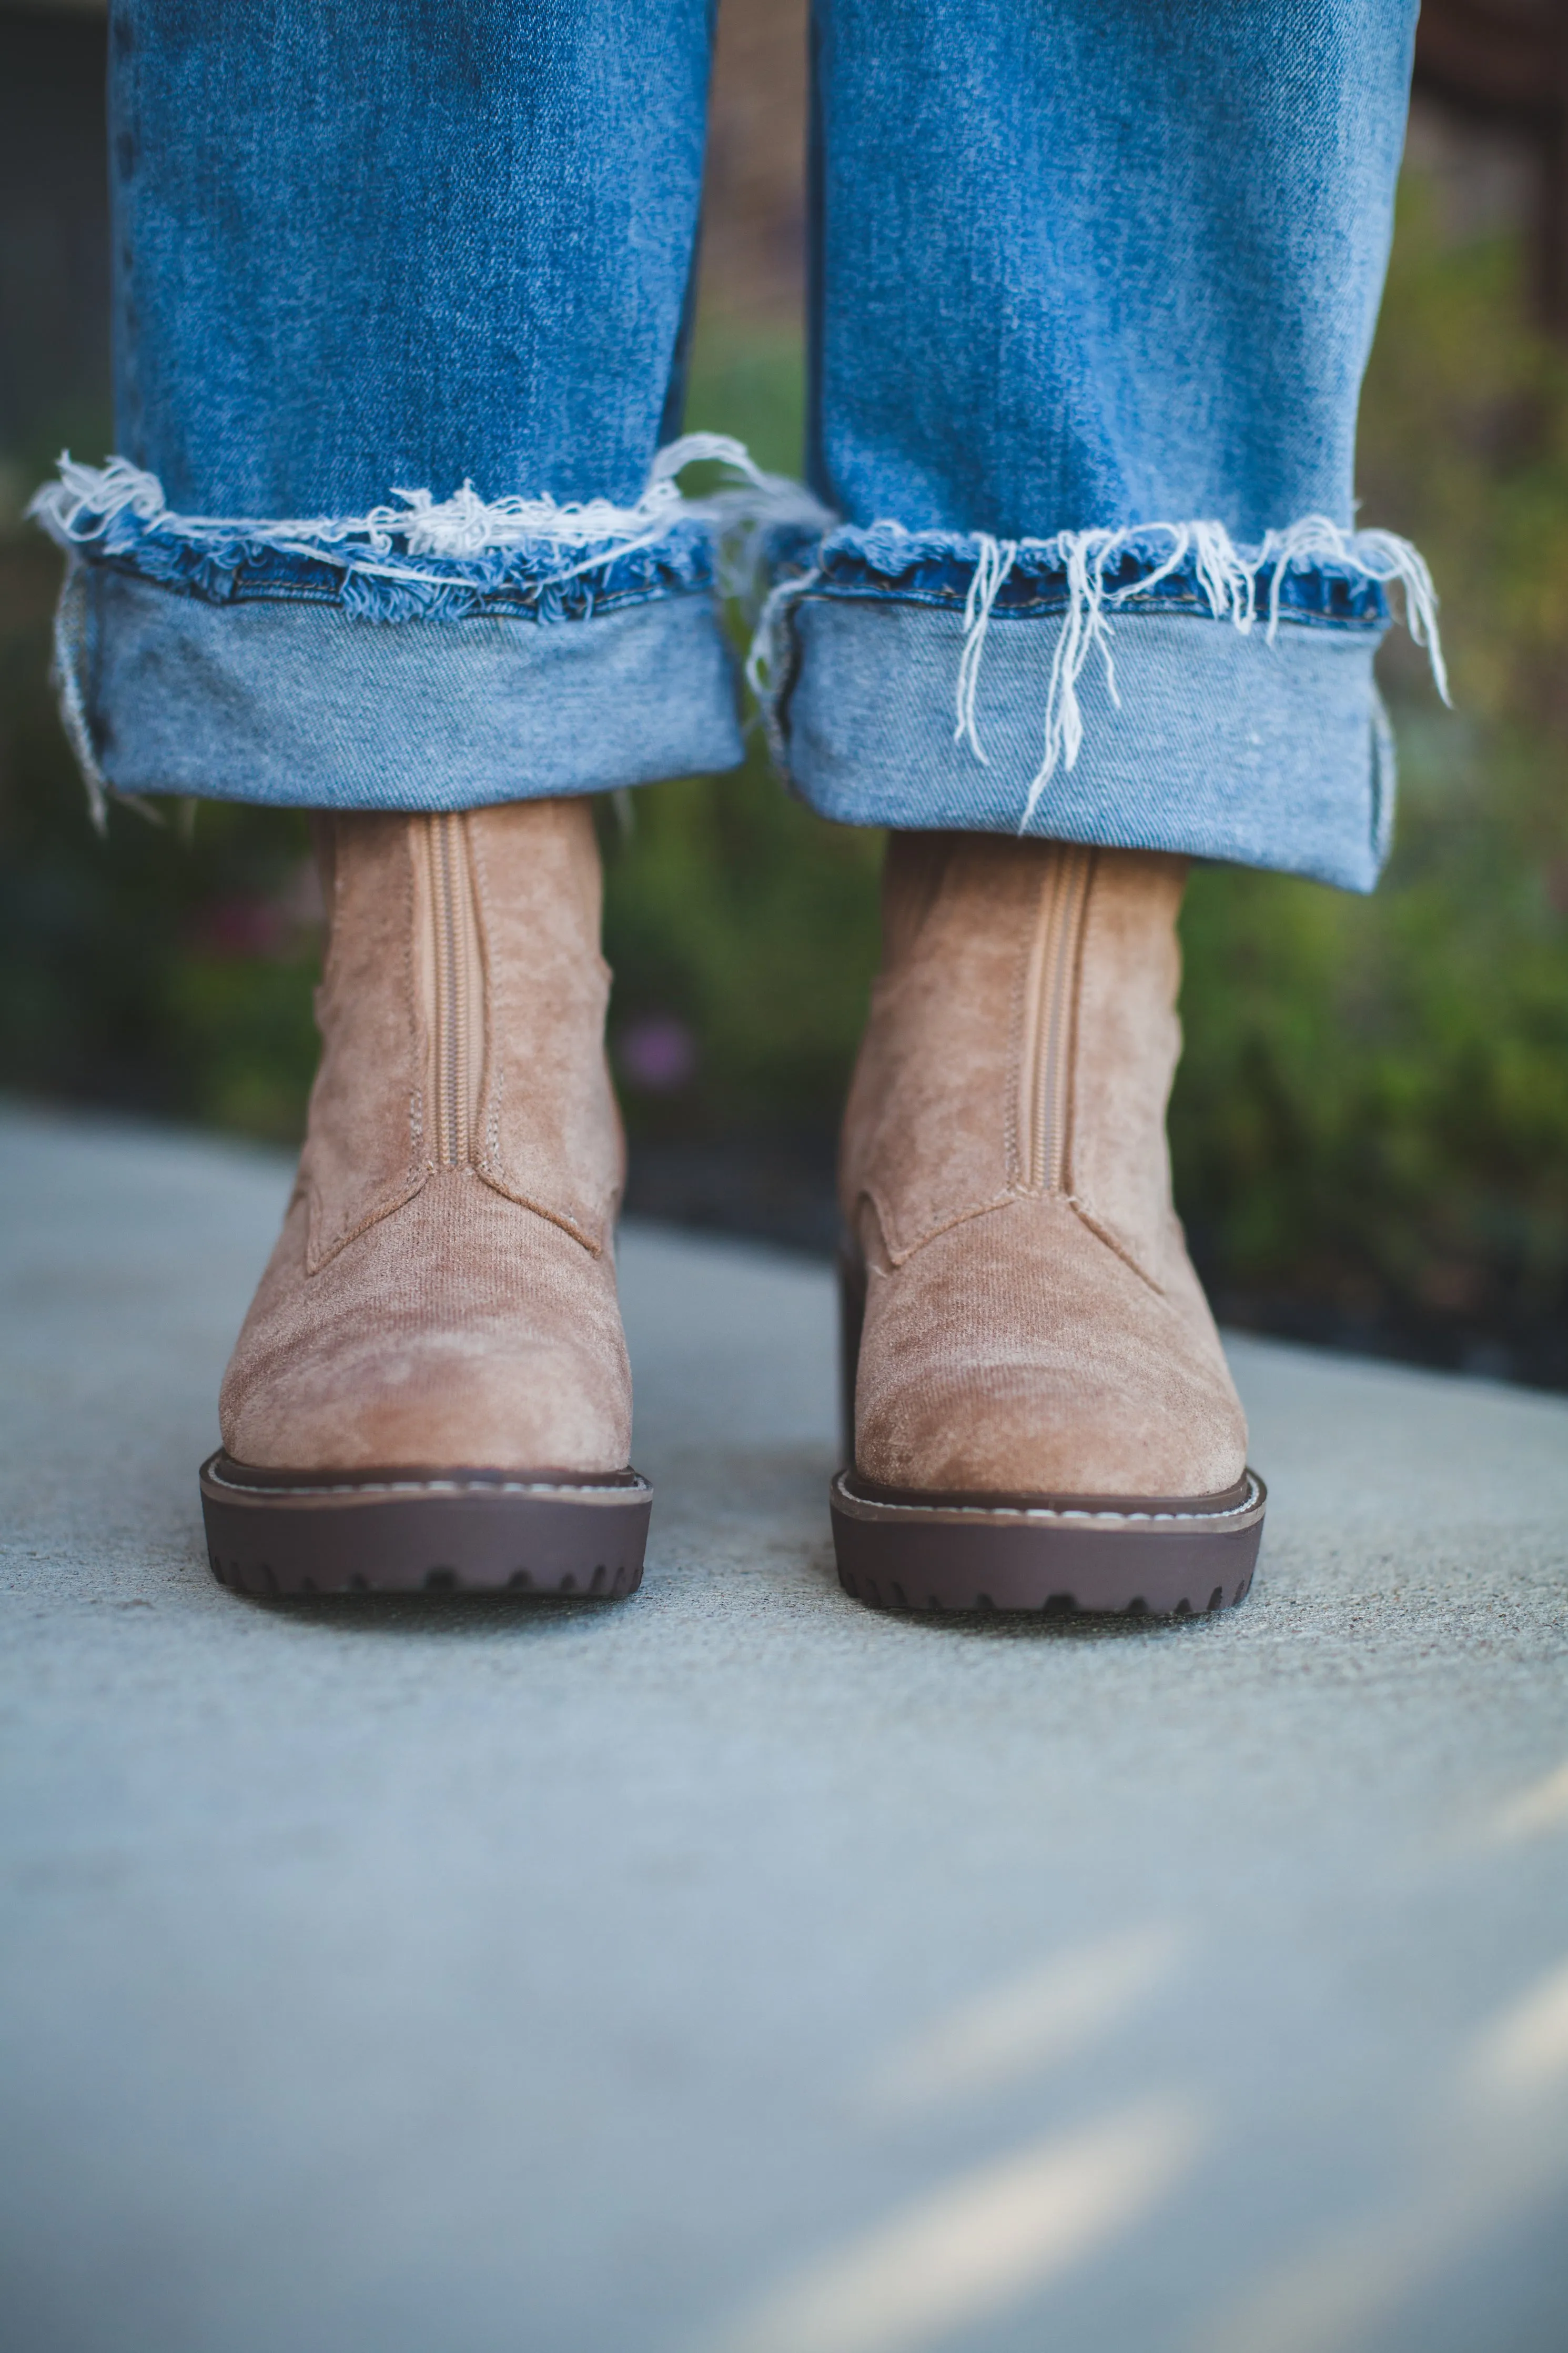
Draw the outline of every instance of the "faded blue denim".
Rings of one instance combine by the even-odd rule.
[[[739,758],[735,687],[717,607],[718,543],[740,517],[773,567],[753,671],[793,786],[826,815],[853,823],[1016,830],[1235,859],[1370,888],[1387,847],[1394,772],[1371,670],[1395,582],[1428,618],[1420,559],[1386,534],[1354,530],[1354,417],[1386,260],[1416,8],[1403,0],[816,0],[812,37],[809,501],[744,482],[725,514],[652,478],[680,426],[713,18],[711,0],[370,0],[331,10],[293,0],[115,0],[110,104],[116,244],[118,465],[45,495],[44,519],[77,557],[60,635],[68,724],[107,788],[332,807],[434,808],[632,785]]]

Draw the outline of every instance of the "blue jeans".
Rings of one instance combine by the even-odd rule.
[[[685,496],[680,431],[713,16],[712,0],[365,0],[330,9],[276,0],[114,0],[110,37],[119,458],[99,470],[68,464],[37,509],[75,559],[61,612],[62,702],[85,765],[107,788],[333,807],[432,809],[630,786],[737,761],[737,694],[716,589],[748,559],[766,575],[753,672],[793,787],[825,815],[854,824],[982,828],[1193,852],[1371,887],[1387,847],[1394,772],[1371,667],[1397,583],[1417,634],[1431,627],[1429,583],[1413,549],[1352,522],[1354,416],[1387,254],[1416,0],[817,0],[814,17],[808,492],[731,463],[727,492]]]

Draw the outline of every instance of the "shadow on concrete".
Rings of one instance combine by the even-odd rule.
[[[492,1640],[502,1634],[540,1639],[588,1621],[612,1622],[638,1599],[635,1594],[615,1599],[435,1591],[426,1593],[274,1598],[230,1593],[237,1609],[292,1623],[370,1636]]]
[[[934,1638],[957,1638],[974,1641],[1057,1644],[1075,1644],[1189,1639],[1214,1623],[1208,1616],[1166,1617],[1140,1612],[1121,1614],[1069,1614],[1060,1611],[1034,1613],[901,1611],[888,1609],[868,1612]]]

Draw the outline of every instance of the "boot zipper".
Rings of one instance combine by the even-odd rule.
[[[465,822],[461,813],[434,815],[426,819],[429,857],[433,997],[431,1008],[432,1082],[436,1161],[444,1167],[468,1166],[472,1158],[474,1102],[482,1060],[482,988],[479,971],[478,926]]]
[[[1026,976],[1020,1077],[1019,1140],[1025,1187],[1031,1191],[1060,1192],[1065,1183],[1073,1018],[1079,950],[1094,860],[1093,849],[1066,845],[1054,852],[1043,885]]]

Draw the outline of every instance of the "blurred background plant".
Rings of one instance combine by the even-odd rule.
[[[1568,1387],[1568,357],[1541,317],[1540,146],[1515,129],[1476,129],[1426,98],[1414,118],[1389,287],[1363,411],[1362,512],[1418,542],[1438,578],[1458,715],[1438,709],[1418,658],[1395,636],[1382,660],[1403,764],[1398,843],[1384,889],[1366,902],[1278,877],[1215,868],[1194,875],[1185,916],[1187,1049],[1172,1117],[1179,1200],[1220,1311],[1234,1322]],[[125,809],[96,838],[44,684],[55,557],[20,521],[24,495],[66,438],[92,457],[110,447],[102,329],[101,26],[89,11],[1,9],[0,181],[0,1085],[293,1139],[311,1072],[318,916],[303,818],[209,803],[156,825]],[[632,1207],[821,1250],[832,1243],[832,1136],[875,955],[879,839],[824,825],[779,787],[755,733],[742,771],[638,792],[629,823],[604,806],[612,1047],[634,1142]],[[770,468],[798,467],[802,416],[800,149],[805,53],[799,1],[723,0],[701,296],[688,422],[737,433]]]

